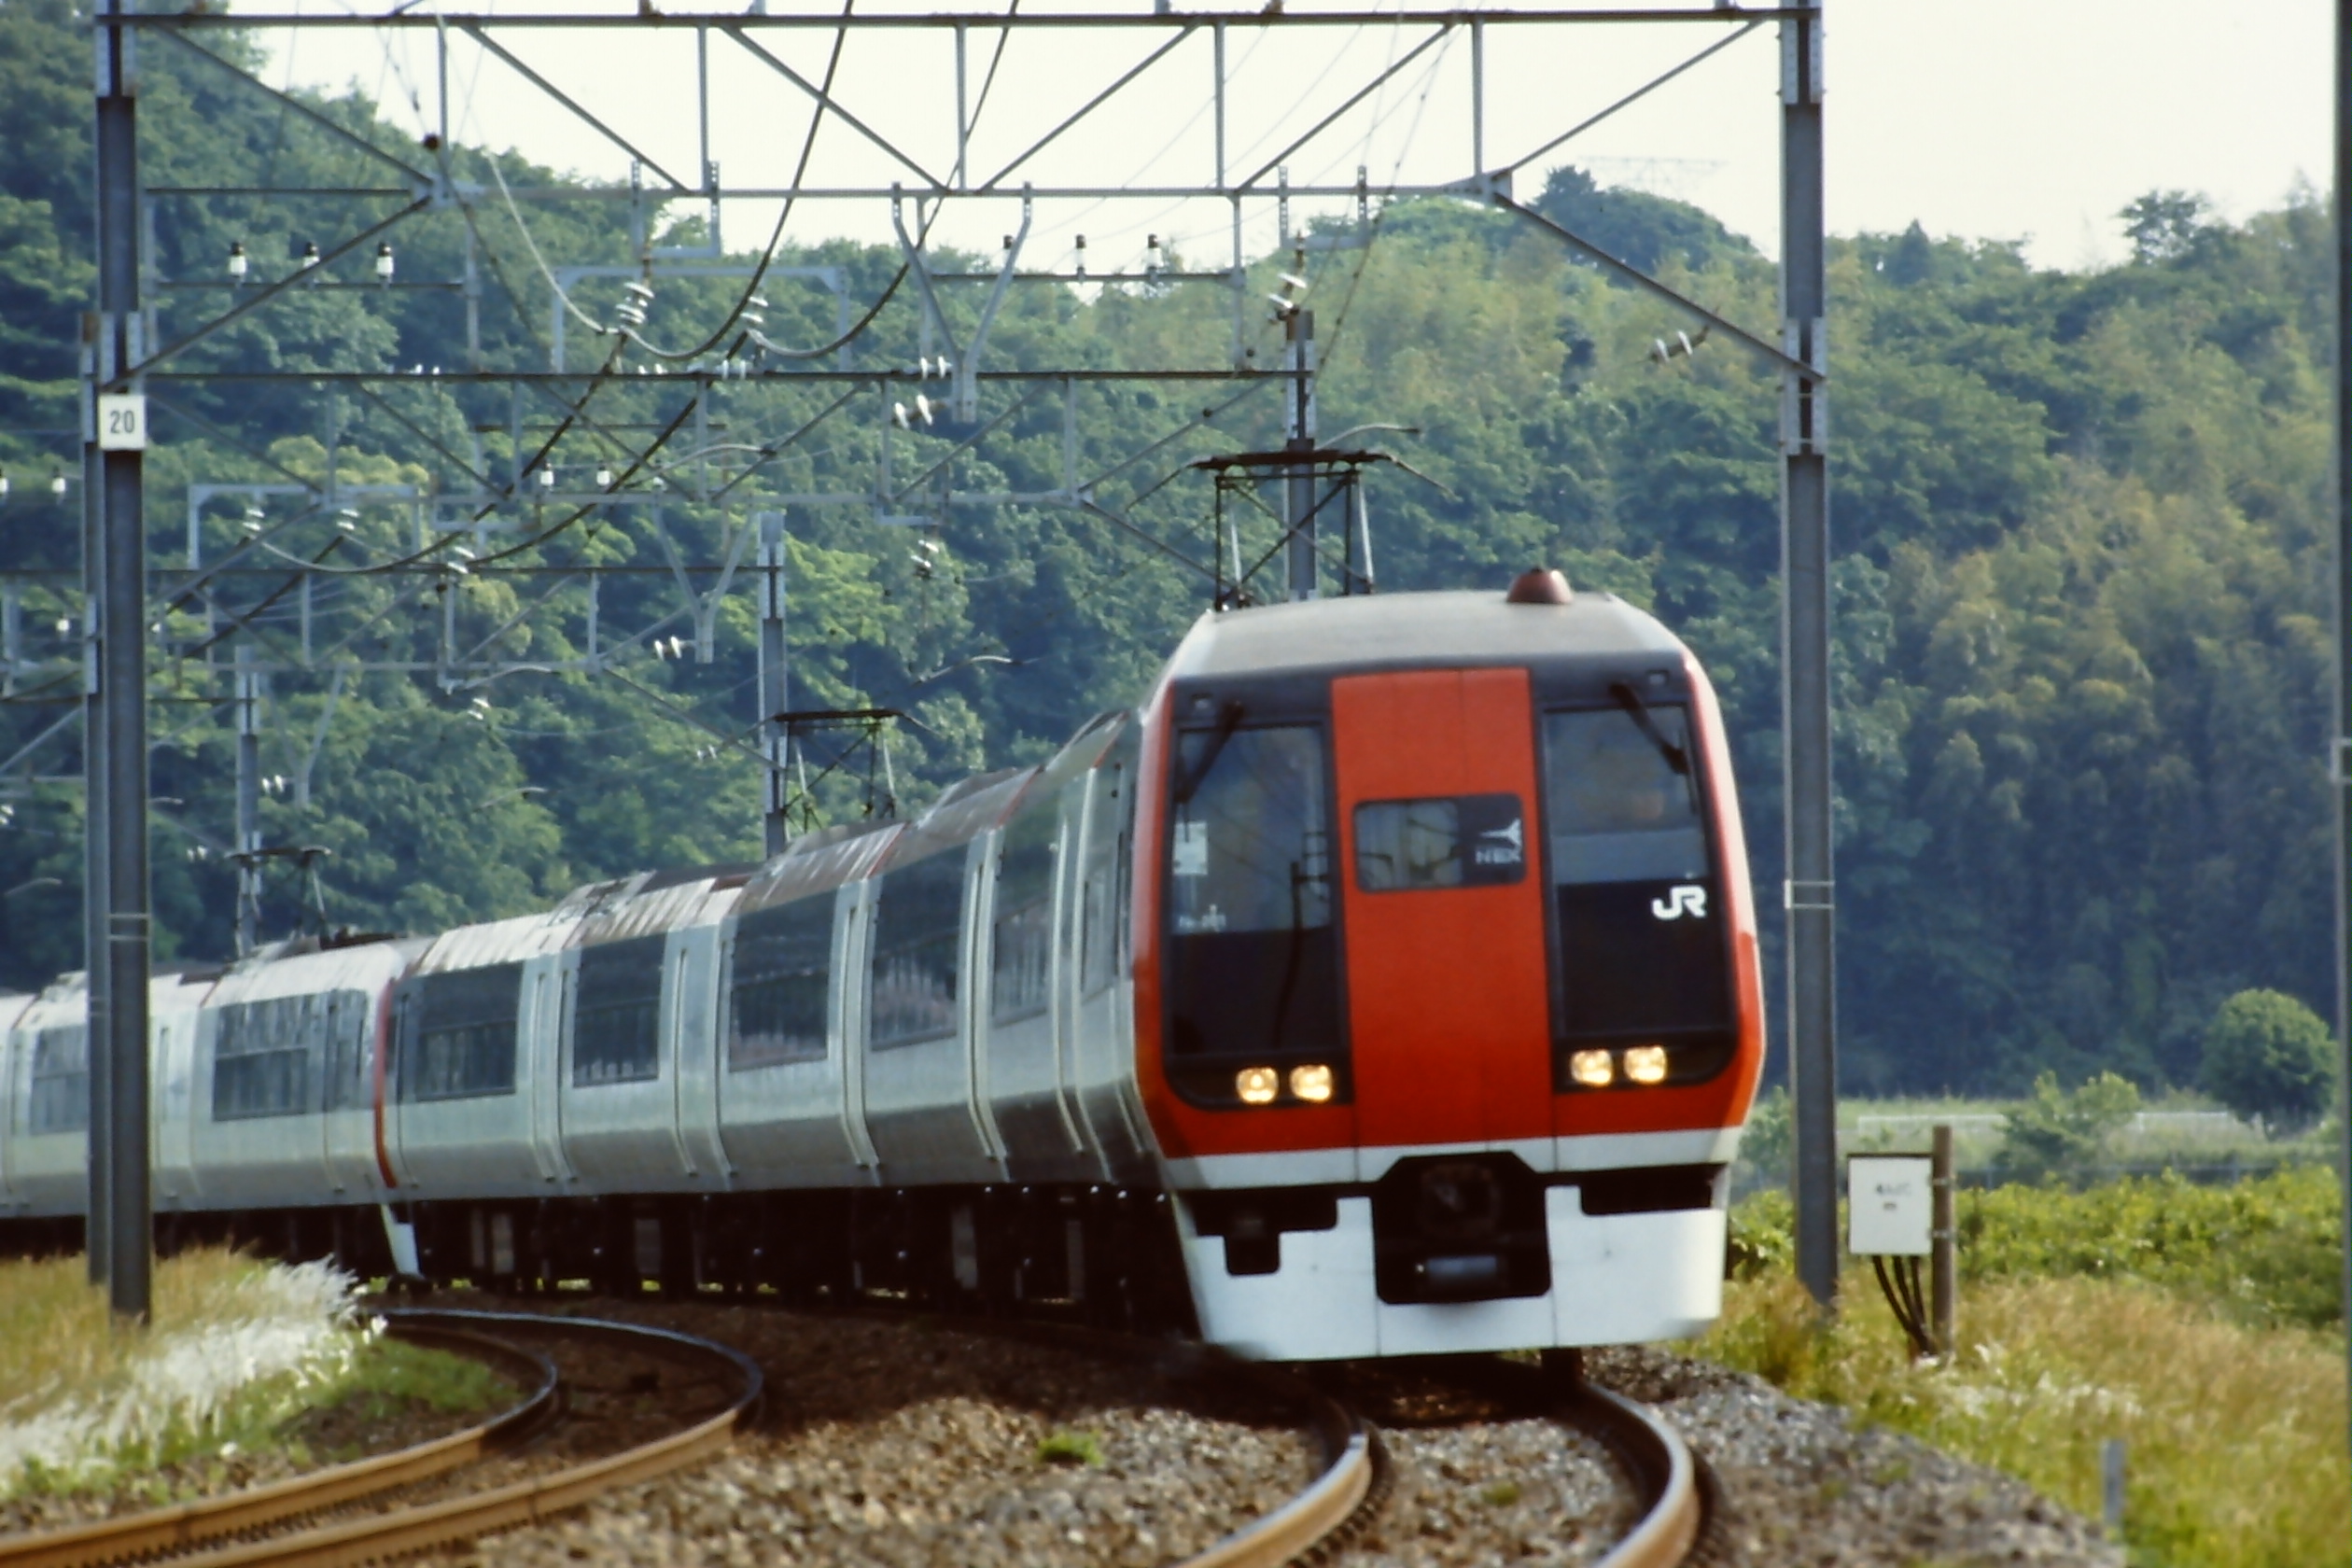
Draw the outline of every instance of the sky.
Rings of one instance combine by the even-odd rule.
[[[1826,69],[1828,219],[1833,231],[1898,231],[1916,219],[1932,234],[2021,242],[2035,264],[2076,269],[2122,256],[2118,209],[2155,188],[2200,192],[2233,219],[2281,203],[2300,181],[2321,186],[2330,171],[2330,8],[2318,0],[1828,0]],[[1474,142],[1469,30],[1438,40],[1289,160],[1295,180],[1443,183],[1517,159],[1730,31],[1713,23],[1486,29],[1482,118]],[[1553,161],[1582,161],[1602,179],[1692,200],[1776,253],[1778,144],[1777,44],[1766,25],[1518,174],[1523,198]],[[1209,32],[1204,28],[1021,172],[1071,184],[1189,183],[1213,173]],[[1397,24],[1268,33],[1236,26],[1228,49],[1229,153],[1267,156],[1429,35]],[[683,34],[504,34],[513,51],[667,168],[689,173],[698,157],[692,45]],[[1156,45],[1160,35],[1016,34],[970,139],[971,174],[990,172]],[[955,69],[947,34],[866,35],[841,58],[836,91],[871,126],[933,171],[953,165]],[[625,178],[627,159],[512,71],[461,42],[452,57],[450,118],[455,133],[595,177]],[[1083,233],[1094,270],[1139,263],[1153,234],[1213,266],[1231,245],[1230,216],[1220,204],[1161,200],[1040,204],[1022,265],[1072,264]],[[712,47],[711,147],[729,182],[785,183],[807,124],[806,99],[723,35]],[[422,131],[439,118],[430,34],[311,33],[276,48],[275,79],[331,89],[357,82]],[[890,161],[833,120],[819,140],[809,183],[888,184]],[[788,229],[794,238],[889,238],[887,202],[804,203]],[[989,251],[1019,222],[1017,200],[959,198],[938,218],[937,238]],[[752,35],[812,80],[825,75],[831,34],[775,30]],[[764,239],[777,207],[749,201],[724,217],[731,249]],[[495,14],[627,12],[616,0],[500,0]],[[1270,200],[1244,209],[1244,250],[1263,253],[1278,231]],[[996,35],[974,26],[967,41],[966,92],[976,99]],[[1022,9],[1145,10],[1144,0],[1030,0]],[[834,14],[831,1],[775,0],[775,14]],[[861,0],[860,14],[931,9],[911,0]],[[237,10],[278,10],[296,0],[237,0]],[[345,10],[343,0],[299,0],[312,12]],[[1302,202],[1292,217],[1347,207]],[[1330,0],[1290,0],[1294,16]]]

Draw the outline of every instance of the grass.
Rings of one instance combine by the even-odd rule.
[[[1863,1421],[1913,1435],[1939,1448],[2014,1474],[2083,1515],[2101,1514],[2101,1446],[2118,1436],[2130,1445],[2124,1536],[2135,1562],[2174,1568],[2293,1568],[2343,1560],[2352,1534],[2352,1493],[2343,1459],[2346,1409],[2343,1340],[2333,1333],[2235,1323],[2211,1304],[2139,1281],[2083,1278],[2004,1280],[1970,1285],[1961,1295],[1958,1352],[1946,1363],[1913,1364],[1866,1268],[1844,1280],[1844,1311],[1826,1323],[1786,1272],[1728,1282],[1724,1318],[1694,1349],[1699,1353],[1760,1375],[1795,1395],[1845,1406]]]
[[[156,1271],[152,1326],[118,1328],[78,1256],[0,1264],[0,1500],[27,1491],[58,1493],[107,1489],[161,1467],[260,1447],[303,1412],[354,1398],[374,1401],[361,1414],[379,1415],[419,1402],[441,1409],[482,1409],[504,1397],[506,1386],[494,1373],[463,1358],[385,1341],[354,1307],[351,1280],[320,1264],[286,1267],[219,1250],[203,1250],[164,1260]]]
[[[1093,1432],[1057,1432],[1039,1440],[1033,1455],[1039,1463],[1068,1466],[1099,1466],[1105,1463],[1099,1437]]]

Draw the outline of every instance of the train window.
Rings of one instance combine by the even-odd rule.
[[[1179,733],[1169,827],[1167,987],[1170,999],[1170,1046],[1178,1054],[1334,1052],[1339,1045],[1338,965],[1333,919],[1325,743],[1320,729],[1299,725],[1242,729],[1230,723]]]
[[[1125,874],[1131,796],[1122,788],[1127,774],[1123,763],[1106,763],[1095,772],[1096,805],[1090,817],[1087,851],[1081,889],[1082,992],[1090,997],[1113,983],[1123,969],[1129,888]]]
[[[1527,858],[1523,804],[1518,795],[1505,793],[1361,804],[1353,816],[1357,884],[1365,892],[1501,885],[1519,882],[1524,876]]]
[[[888,872],[879,889],[870,973],[871,1042],[877,1050],[955,1034],[965,854],[959,847]]]
[[[1546,801],[1560,958],[1561,1034],[1569,1039],[1719,1031],[1729,1022],[1729,959],[1690,755],[1688,712],[1681,706],[1628,706],[1547,714],[1544,721]]]
[[[89,1125],[88,1028],[84,1023],[41,1029],[35,1034],[26,1131],[30,1133],[85,1131]]]
[[[217,1122],[312,1113],[319,1110],[319,1098],[313,1081],[315,1044],[325,1034],[327,996],[315,992],[229,1005],[217,1008],[212,1085],[212,1119]]]
[[[659,1077],[659,1021],[665,937],[655,935],[588,946],[580,952],[573,1009],[572,1042],[572,1083],[578,1086],[654,1080]]]
[[[515,1088],[516,1043],[522,965],[510,963],[427,975],[404,987],[399,1071],[400,1099],[407,1100],[432,1100],[511,1094]]]
[[[992,931],[991,1017],[995,1024],[1007,1024],[1043,1013],[1048,1005],[1052,945],[1052,901],[1060,815],[1050,800],[1045,807],[1022,816],[1006,829],[1000,854]]]
[[[325,1030],[327,1044],[327,1071],[323,1087],[324,1108],[329,1111],[371,1108],[373,1103],[371,1033],[373,1008],[369,994],[352,988],[328,993],[325,999]]]
[[[1622,708],[1555,712],[1545,717],[1546,800],[1555,882],[1591,883],[1687,878],[1706,873],[1706,854],[1694,771],[1688,768],[1687,712],[1679,706],[1655,706],[1635,713]]]
[[[759,911],[739,921],[733,948],[728,1058],[730,1070],[739,1071],[797,1061],[823,1060],[827,1055],[829,978],[833,944],[834,896],[825,894]]]

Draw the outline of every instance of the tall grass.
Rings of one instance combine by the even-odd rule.
[[[2342,1342],[2336,1336],[2291,1327],[2259,1328],[2228,1320],[2212,1307],[2135,1281],[2079,1279],[2014,1279],[1974,1286],[1961,1298],[1960,1347],[1950,1362],[1914,1365],[1868,1272],[1856,1269],[1843,1282],[1844,1311],[1824,1323],[1800,1286],[1785,1274],[1729,1282],[1724,1318],[1697,1346],[1698,1352],[1760,1375],[1798,1396],[1841,1404],[1867,1420],[2017,1475],[2081,1513],[2100,1513],[2102,1445],[2122,1437],[2130,1459],[2124,1533],[2135,1561],[2174,1568],[2294,1568],[2344,1560],[2352,1543],[2352,1492],[2343,1458],[2347,1411]]]
[[[348,1379],[373,1333],[354,1309],[351,1279],[324,1265],[276,1267],[217,1249],[187,1253],[161,1264],[155,1278],[153,1325],[142,1331],[112,1323],[105,1295],[88,1284],[80,1257],[0,1264],[0,1498],[23,1490],[69,1490],[103,1482],[114,1475],[208,1450],[232,1433],[262,1432]]]

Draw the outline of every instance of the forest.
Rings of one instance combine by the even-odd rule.
[[[2006,1093],[2111,1070],[2151,1090],[2195,1079],[2199,1037],[2223,998],[2257,986],[2331,1006],[2329,214],[2310,192],[2235,224],[2191,193],[2153,190],[2119,216],[2131,259],[2104,270],[2036,270],[2016,245],[1869,232],[1833,240],[1831,343],[1841,1075],[1848,1091]],[[497,395],[187,381],[168,385],[146,471],[160,630],[151,668],[155,893],[165,960],[219,959],[231,945],[230,657],[241,640],[273,662],[263,735],[268,841],[326,847],[321,884],[335,924],[411,932],[541,907],[579,884],[639,869],[757,858],[762,777],[735,739],[755,721],[756,608],[739,583],[697,627],[666,561],[714,562],[764,493],[870,481],[880,420],[785,449],[717,497],[684,457],[641,469],[618,433],[553,448],[567,490],[609,463],[638,504],[476,537],[506,567],[414,581],[356,569],[404,553],[415,523],[385,491],[356,493],[334,540],[279,497],[190,498],[190,484],[374,485],[438,493],[519,473],[540,451]],[[1370,501],[1379,589],[1493,586],[1537,562],[1649,608],[1705,659],[1727,700],[1758,889],[1779,885],[1776,380],[1722,339],[1660,357],[1683,321],[1505,212],[1427,199],[1376,205],[1369,223],[1322,222],[1312,259],[1323,429],[1394,425]],[[1110,383],[1080,401],[1035,398],[942,472],[959,492],[1051,490],[1066,455],[1102,474],[1169,429],[1185,432],[1157,466],[1104,479],[1105,506],[1153,536],[1072,507],[942,504],[930,530],[879,526],[872,505],[789,511],[792,699],[804,707],[903,708],[882,785],[855,759],[806,796],[811,820],[913,808],[965,772],[1039,760],[1094,712],[1136,700],[1208,595],[1177,554],[1205,555],[1209,488],[1182,460],[1274,438],[1272,397],[1194,418],[1229,392]],[[0,987],[26,989],[79,962],[77,343],[91,291],[88,47],[69,0],[0,0],[0,549],[23,640],[1,708]],[[476,257],[483,363],[545,365],[549,291],[533,258],[626,263],[637,246],[620,202],[518,208],[497,190],[573,177],[473,147],[425,149],[365,95],[309,97],[317,116],[451,168],[491,196],[399,229],[402,279],[454,279]],[[364,253],[190,351],[188,366],[301,371],[438,365],[466,353],[460,296],[449,287],[370,288]],[[353,182],[352,147],[161,44],[146,57],[142,113],[147,136],[150,184],[230,185],[256,168],[323,187]],[[1233,327],[1218,283],[1016,290],[990,348],[1007,365],[1219,364]],[[1539,206],[1736,320],[1771,323],[1772,264],[1703,211],[1558,168]],[[232,243],[268,277],[388,210],[208,195],[157,203],[153,266],[167,324],[213,310]],[[788,232],[777,264],[835,270],[857,310],[884,301],[854,349],[861,364],[914,363],[925,344],[893,251]],[[816,383],[711,396],[724,441],[772,443],[841,394]],[[434,676],[443,643],[577,666],[597,616],[614,644],[609,669],[564,668],[469,684]],[[823,343],[836,317],[823,287],[778,276],[764,329],[777,342]],[[663,281],[652,330],[692,343],[738,285]],[[679,430],[687,392],[613,392],[592,430]],[[339,676],[288,665],[315,625],[321,646],[406,667]],[[591,611],[550,572],[589,564],[638,566]],[[281,554],[354,567],[295,605]],[[244,561],[206,595],[184,587],[191,528],[205,560]],[[292,887],[273,889],[266,923],[282,934],[300,916]],[[656,239],[693,242],[701,217],[678,206]],[[1262,310],[1251,321],[1261,363],[1281,346]],[[610,353],[575,327],[571,365]],[[618,283],[580,296],[609,312]]]

